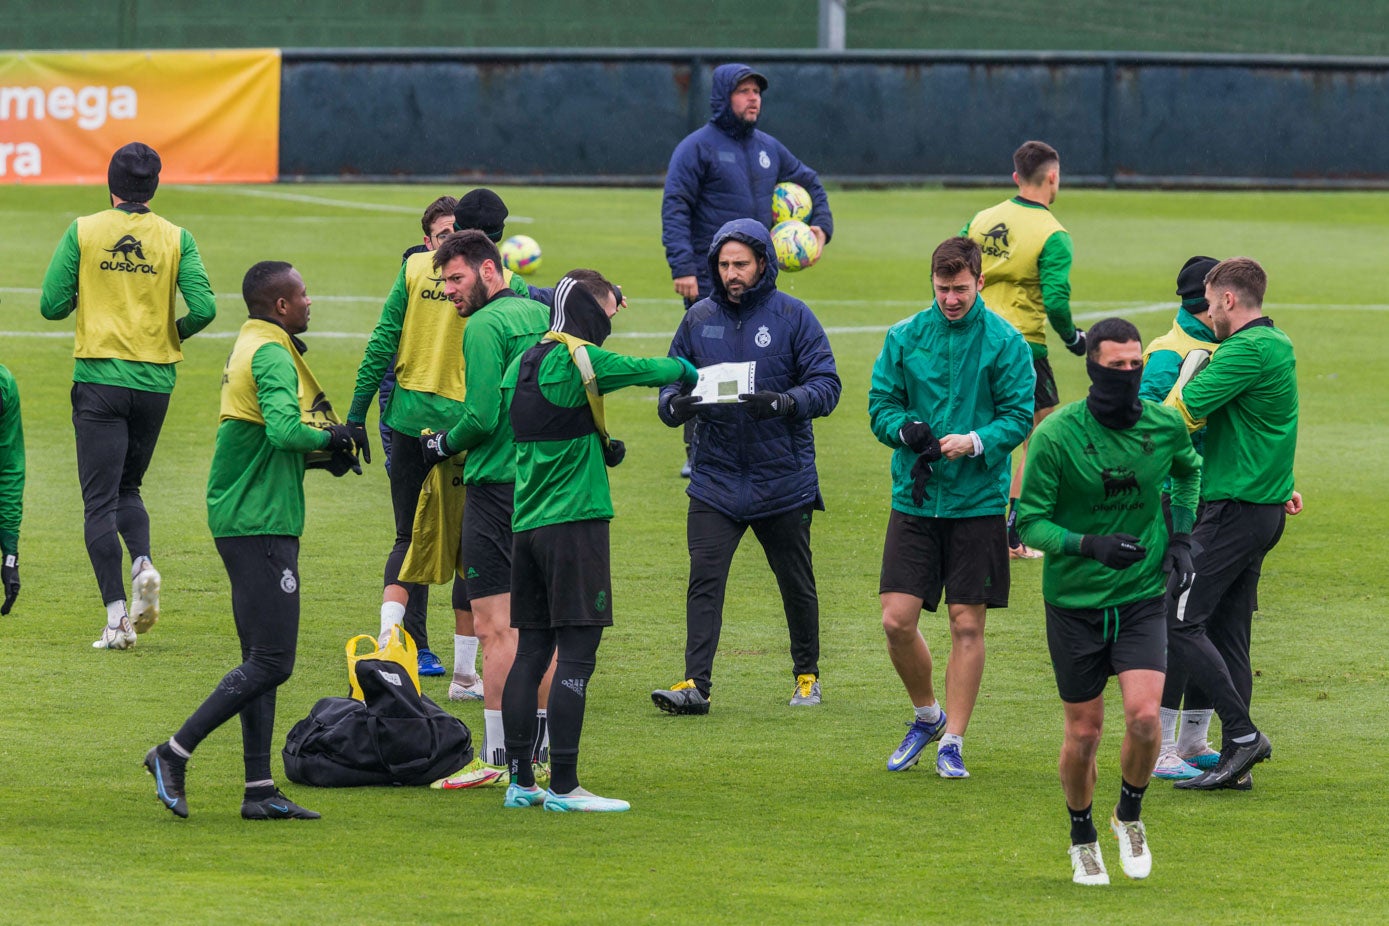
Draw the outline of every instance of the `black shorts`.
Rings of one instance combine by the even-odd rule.
[[[1044,357],[1034,358],[1034,368],[1036,379],[1034,391],[1034,412],[1055,407],[1059,404],[1059,394],[1052,369],[1048,359]]]
[[[922,598],[924,609],[935,612],[944,588],[946,604],[984,604],[990,608],[1007,608],[1010,575],[1005,516],[999,515],[964,518],[929,518],[907,514],[893,509],[891,513],[885,539],[879,593],[902,593]]]
[[[461,532],[461,554],[467,602],[511,591],[512,517],[514,506],[514,483],[468,485]]]
[[[515,534],[512,579],[511,626],[520,629],[547,629],[560,626],[608,626],[612,625],[611,567],[609,541],[609,522],[605,520],[586,520],[544,526]]]
[[[1110,675],[1141,669],[1165,672],[1167,662],[1166,595],[1156,597],[1112,608],[1098,609],[1067,609],[1045,603],[1048,645],[1058,689],[1062,700],[1069,703],[1083,703],[1102,695]]]

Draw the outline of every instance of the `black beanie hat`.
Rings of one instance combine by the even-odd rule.
[[[162,163],[158,154],[149,146],[139,142],[131,142],[118,149],[112,156],[108,169],[108,188],[111,193],[122,200],[139,203],[146,203],[152,198],[157,190]]]
[[[1182,298],[1182,307],[1195,314],[1205,312],[1209,307],[1205,298],[1205,276],[1219,263],[1217,259],[1205,256],[1196,256],[1189,259],[1178,273],[1176,294]]]
[[[485,188],[478,188],[467,193],[459,199],[454,211],[455,229],[459,231],[474,229],[481,231],[495,243],[501,241],[504,231],[504,224],[509,213],[502,199],[492,190]]]

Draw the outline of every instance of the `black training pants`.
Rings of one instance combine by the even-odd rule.
[[[744,533],[750,526],[761,546],[778,583],[790,637],[790,648],[794,674],[818,674],[819,638],[818,601],[810,548],[811,506],[760,519],[745,521],[733,520],[705,503],[691,499],[687,519],[687,542],[690,558],[690,573],[687,597],[686,675],[704,694],[709,692],[713,662],[718,645],[728,576],[733,557]]]
[[[1252,504],[1231,500],[1209,501],[1191,536],[1199,552],[1194,558],[1196,577],[1191,587],[1169,607],[1169,650],[1186,668],[1192,681],[1209,696],[1220,719],[1226,751],[1231,740],[1257,732],[1249,713],[1253,677],[1250,661],[1250,640],[1253,613],[1257,607],[1257,587],[1264,557],[1280,540],[1286,518],[1282,505]]]
[[[84,504],[84,530],[86,546],[104,604],[126,599],[123,565],[122,537],[133,561],[137,557],[150,555],[151,548],[149,519],[140,494],[142,479],[149,465],[169,405],[170,395],[102,384],[74,383],[71,391],[72,419],[75,431],[78,472]]]
[[[190,753],[217,727],[239,714],[241,718],[246,782],[259,782],[271,780],[270,761],[277,688],[290,677],[295,659],[299,618],[298,537],[264,535],[214,539],[231,583],[233,613],[244,663],[229,672],[175,735],[176,742]]]
[[[1211,699],[1191,680],[1185,666],[1169,652],[1167,669],[1161,703],[1161,707],[1174,710],[1183,709],[1189,711],[1204,710],[1212,708]],[[1170,536],[1173,531],[1170,494],[1163,492],[1162,503],[1165,522]],[[1198,521],[1204,510],[1204,504],[1199,504],[1197,510]]]

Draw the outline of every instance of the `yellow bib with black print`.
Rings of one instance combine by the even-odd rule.
[[[111,359],[167,364],[182,360],[176,323],[177,280],[181,257],[181,228],[152,213],[129,214],[117,208],[77,219],[77,232],[80,257],[78,280],[74,357],[78,358]]]
[[[298,377],[298,398],[302,424],[321,429],[341,422],[287,331],[273,322],[252,318],[244,323],[225,366],[222,381],[219,420],[233,419],[264,424],[252,368],[252,360],[257,350],[267,342],[284,346],[293,360]],[[312,463],[314,454],[307,456]]]
[[[1003,317],[1032,343],[1045,344],[1045,312],[1039,277],[1038,260],[1044,245],[1053,233],[1066,230],[1047,209],[1022,205],[1010,199],[978,214],[969,225],[969,236],[979,244],[982,252],[982,269],[985,285],[981,295],[987,307]]]
[[[1145,349],[1142,359],[1145,367],[1151,354],[1163,351],[1173,351],[1184,360],[1192,351],[1203,350],[1214,353],[1219,343],[1204,341],[1191,335],[1181,328],[1180,324],[1174,321],[1172,328],[1169,332],[1153,340]],[[1172,399],[1178,388],[1175,383],[1167,398]]]

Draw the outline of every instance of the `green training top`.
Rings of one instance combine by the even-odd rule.
[[[1193,449],[1182,417],[1171,409],[1145,400],[1139,422],[1127,430],[1112,430],[1098,423],[1083,400],[1065,405],[1042,422],[1031,436],[1016,524],[1023,542],[1047,554],[1043,564],[1043,599],[1061,608],[1094,609],[1120,606],[1163,594],[1166,584],[1161,565],[1169,539],[1162,512],[1161,493],[1166,476],[1172,475],[1172,513],[1176,532],[1190,532],[1199,494],[1201,463]],[[1079,554],[1082,535],[1124,533],[1139,537],[1147,552],[1143,560],[1121,571]]]
[[[1223,340],[1207,366],[1183,388],[1180,401],[1193,419],[1207,419],[1203,496],[1206,501],[1232,499],[1255,504],[1281,504],[1291,499],[1294,486],[1293,468],[1297,437],[1299,406],[1294,353],[1290,338],[1263,316]]]
[[[518,532],[553,524],[587,520],[610,520],[614,514],[601,439],[596,431],[573,440],[516,442],[514,531]],[[687,366],[672,358],[630,358],[590,345],[586,351],[593,367],[600,393],[606,394],[628,386],[661,386],[685,379]],[[572,409],[588,404],[579,372],[565,346],[560,343],[543,358],[538,373],[541,395],[554,405]],[[508,410],[516,388],[520,364],[519,358],[508,369],[503,382],[504,402]]]
[[[464,470],[464,484],[502,484],[514,482],[516,478],[513,431],[502,400],[501,388],[504,375],[513,362],[528,349],[538,343],[550,327],[550,309],[541,303],[516,296],[513,291],[504,289],[468,318],[462,345],[466,394],[461,416],[448,432],[447,441],[455,453],[467,451]]]
[[[17,555],[23,508],[23,494],[25,483],[25,453],[19,392],[13,376],[6,367],[0,365],[0,555]]]

